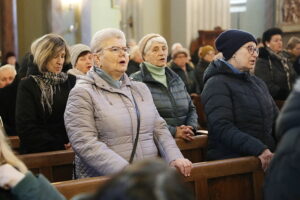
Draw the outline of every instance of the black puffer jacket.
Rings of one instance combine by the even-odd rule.
[[[167,79],[168,89],[162,84],[155,80],[153,78],[143,62],[140,71],[133,74],[131,76],[134,80],[143,82],[147,85],[150,90],[152,94],[153,99],[160,116],[164,118],[172,135],[175,136],[176,130],[176,126],[185,125],[192,126],[195,130],[197,127],[197,116],[195,108],[189,95],[186,90],[185,86],[183,82],[177,74],[167,67],[165,69]]]
[[[186,72],[184,71],[177,65],[173,62],[172,62],[170,66],[171,69],[181,78],[184,83],[189,94],[194,93],[200,93],[199,90],[196,80],[194,72],[194,69],[188,64],[186,64]]]
[[[268,170],[266,175],[264,192],[265,196],[264,200],[289,200],[300,199],[300,192],[299,188],[300,182],[300,137],[300,126],[299,122],[300,114],[300,81],[299,79],[295,85],[294,90],[288,98],[282,111],[277,120],[276,135],[281,138],[280,142],[277,149],[274,157]]]
[[[255,70],[255,75],[262,79],[266,84],[272,96],[275,100],[285,100],[289,94],[295,81],[296,77],[296,73],[292,67],[292,63],[288,60],[289,69],[290,77],[290,81],[291,89],[289,89],[287,80],[287,76],[283,66],[280,60],[275,56],[270,54],[266,48],[260,48],[259,53],[259,57],[256,63]]]
[[[247,73],[235,73],[222,60],[216,60],[210,64],[204,75],[204,89],[201,95],[205,110],[208,122],[209,140],[207,159],[213,160],[253,155],[258,156],[267,148],[274,152],[275,146],[275,141],[273,137],[272,130],[278,110],[263,81],[256,77]]]

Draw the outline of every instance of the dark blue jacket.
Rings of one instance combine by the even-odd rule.
[[[273,126],[278,112],[278,110],[264,82],[257,77],[246,73],[234,72],[224,61],[216,60],[211,63],[204,74],[204,88],[201,96],[208,122],[209,140],[207,156],[207,160],[214,160],[252,155],[257,156],[261,154],[264,150],[268,148],[273,152],[275,148],[275,140],[272,133]]]
[[[178,75],[170,69],[166,67],[165,71],[167,79],[168,89],[161,83],[155,80],[147,69],[143,62],[141,65],[141,70],[131,75],[134,80],[143,82],[147,85],[151,92],[154,102],[159,113],[161,117],[165,120],[172,135],[175,136],[176,130],[176,126],[185,125],[192,126],[195,130],[198,125],[197,120],[197,116],[195,107],[189,95],[186,90],[184,83]]]
[[[267,172],[264,191],[265,191],[265,200],[289,200],[300,199],[300,190],[299,188],[300,182],[300,126],[299,122],[300,116],[300,84],[299,80],[295,85],[294,90],[290,95],[287,100],[283,109],[277,120],[276,134],[278,138],[281,138],[280,142],[276,151],[275,155]]]

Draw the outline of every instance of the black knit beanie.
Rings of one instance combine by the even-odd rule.
[[[219,35],[215,42],[215,45],[218,51],[222,52],[223,56],[224,56],[225,60],[229,60],[238,49],[246,43],[251,41],[257,44],[257,42],[254,36],[251,34],[247,32],[233,29],[234,30],[229,30],[224,32]]]

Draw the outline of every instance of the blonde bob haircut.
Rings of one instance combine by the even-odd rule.
[[[46,67],[47,63],[59,53],[60,51],[65,50],[65,63],[70,61],[70,55],[68,47],[66,42],[64,38],[57,34],[51,33],[52,34],[47,34],[39,38],[32,43],[31,48],[31,52],[33,55],[34,59],[34,63],[37,64],[38,68],[41,73],[46,72],[48,71]]]
[[[20,172],[25,173],[29,170],[27,168],[24,164],[13,152],[9,144],[8,143],[7,138],[5,134],[2,129],[3,128],[1,124],[0,125],[0,165],[7,163],[18,169]]]
[[[125,44],[126,43],[126,39],[125,35],[121,30],[114,28],[106,28],[101,30],[100,30],[96,32],[93,36],[90,44],[91,48],[91,50],[93,53],[97,53],[101,51],[104,47],[105,41],[106,41],[112,38],[116,38],[119,39],[124,40]]]

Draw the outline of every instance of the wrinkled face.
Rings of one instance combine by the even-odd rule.
[[[78,57],[77,61],[75,65],[75,68],[84,73],[85,75],[88,72],[93,65],[93,57],[92,53],[88,53],[82,56]]]
[[[300,43],[296,44],[296,45],[291,51],[291,53],[297,57],[300,56]]]
[[[180,53],[178,54],[177,54],[176,58],[173,59],[174,63],[179,66],[182,67],[184,67],[188,62],[188,56],[184,53]]]
[[[167,44],[156,42],[154,41],[151,45],[151,46],[147,52],[145,53],[144,58],[145,61],[150,63],[154,65],[159,67],[163,67],[166,66],[167,61],[168,49],[166,45]]]
[[[99,53],[97,53],[96,59],[99,64],[100,68],[104,70],[107,73],[113,78],[117,80],[124,74],[127,69],[127,67],[129,59],[128,49],[126,46],[126,41],[122,39],[118,38],[108,38],[104,43]]]
[[[275,35],[272,36],[270,41],[265,43],[267,44],[267,48],[268,47],[274,51],[276,53],[280,52],[281,51],[282,51],[283,42],[282,41],[282,36],[279,34]]]
[[[235,53],[235,54],[233,59],[235,64],[234,63],[234,67],[235,67],[241,71],[246,71],[253,70],[255,66],[256,60],[258,56],[258,49],[256,48],[256,44],[253,42],[249,42],[245,44]]]
[[[215,51],[212,50],[208,51],[208,52],[204,57],[203,59],[208,62],[212,62],[215,56]]]
[[[7,64],[15,65],[16,63],[16,57],[15,56],[11,56],[7,58]]]
[[[52,72],[58,74],[62,71],[63,66],[65,59],[65,49],[64,49],[60,51],[55,55],[54,56],[54,57],[49,60],[46,65],[46,68],[48,72]]]
[[[2,88],[8,85],[13,82],[13,81],[15,77],[15,73],[13,71],[9,70],[4,70],[0,72],[0,88]]]

